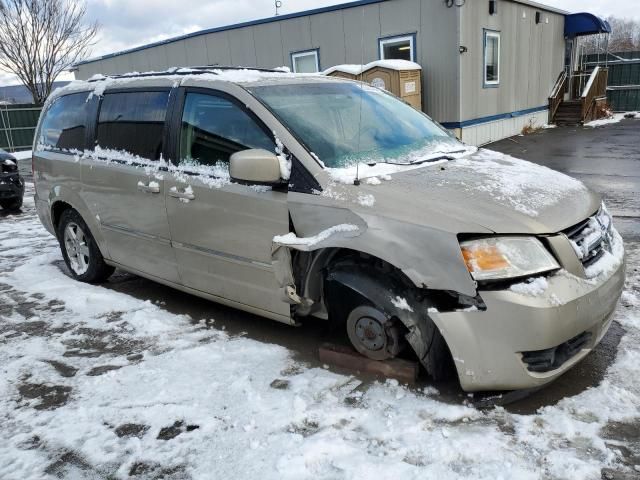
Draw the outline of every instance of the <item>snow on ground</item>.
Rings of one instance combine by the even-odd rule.
[[[24,214],[0,217],[0,464],[2,480],[53,478],[138,478],[313,479],[369,478],[392,479],[599,479],[602,466],[619,467],[618,447],[605,442],[602,430],[611,422],[638,422],[640,399],[640,251],[636,245],[629,249],[629,284],[614,319],[627,330],[618,347],[617,357],[600,384],[528,416],[509,413],[500,407],[482,411],[463,404],[444,403],[434,388],[410,389],[391,381],[363,386],[357,378],[295,363],[286,348],[230,334],[216,327],[215,319],[200,321],[164,310],[161,306],[101,287],[78,283],[68,277],[56,241],[45,232],[35,215],[30,185]]]
[[[13,152],[12,155],[18,160],[32,159],[31,158],[32,154],[32,150],[29,150],[25,151]]]
[[[619,113],[615,113],[610,117],[591,121],[584,124],[584,126],[595,128],[596,127],[612,124],[618,123],[622,120],[626,118],[640,118],[640,112],[623,112]]]

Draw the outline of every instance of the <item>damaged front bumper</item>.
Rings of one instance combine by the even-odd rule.
[[[0,201],[5,201],[16,200],[22,198],[24,193],[24,181],[17,172],[15,173],[0,173]]]
[[[486,305],[486,310],[433,313],[430,315],[442,333],[452,353],[462,388],[467,391],[510,390],[537,387],[553,381],[587,355],[601,340],[610,326],[614,311],[623,288],[625,276],[625,265],[623,254],[615,267],[593,279],[584,279],[563,270],[547,278],[548,286],[543,294],[534,296],[509,290],[488,290],[479,292]]]

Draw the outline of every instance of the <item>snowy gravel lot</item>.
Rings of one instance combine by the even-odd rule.
[[[464,403],[444,402],[435,388],[408,389],[394,382],[363,384],[357,377],[341,375],[296,362],[288,349],[217,329],[215,319],[201,320],[171,313],[159,305],[101,287],[78,283],[69,278],[56,242],[41,226],[33,207],[32,186],[28,186],[23,213],[0,218],[0,479],[79,478],[221,478],[336,479],[341,478],[412,479],[599,479],[603,468],[617,470],[623,479],[640,477],[640,247],[637,242],[628,243],[628,284],[614,319],[624,331],[615,359],[600,384],[529,415],[513,414],[500,407],[480,411]]]

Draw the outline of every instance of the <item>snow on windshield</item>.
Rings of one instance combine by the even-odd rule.
[[[427,161],[429,165],[445,163],[449,160],[441,157],[459,158],[477,151],[476,147],[467,146],[463,144],[452,144],[448,142],[431,142],[418,149],[414,150],[407,149],[401,152],[395,157],[378,157],[374,155],[362,156],[360,161],[355,161],[348,166],[337,168],[325,168],[330,178],[336,182],[346,184],[352,184],[356,178],[365,179],[378,177],[389,180],[389,175],[399,172],[423,167]],[[376,185],[381,182],[373,180],[365,183]]]

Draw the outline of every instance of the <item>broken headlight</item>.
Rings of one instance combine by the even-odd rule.
[[[473,278],[478,281],[487,280],[501,280],[529,276],[560,268],[555,259],[538,239],[534,237],[491,237],[473,240],[463,241],[460,245],[466,265]]]

